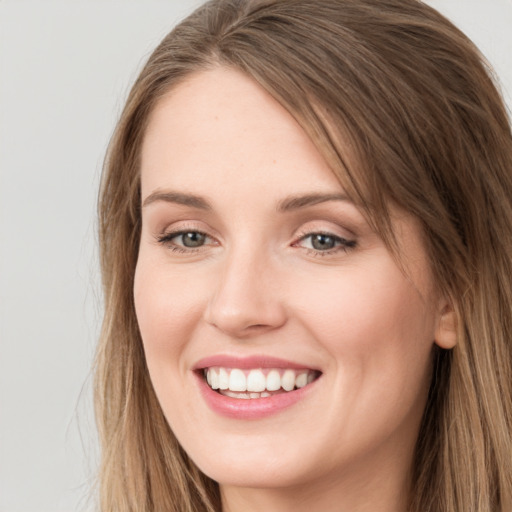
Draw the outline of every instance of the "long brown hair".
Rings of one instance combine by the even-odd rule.
[[[467,37],[436,11],[417,0],[211,0],[178,25],[157,47],[133,86],[107,153],[99,201],[99,230],[106,311],[97,356],[96,383],[96,411],[101,441],[100,498],[102,511],[220,511],[219,486],[200,472],[180,447],[163,416],[149,379],[133,304],[132,290],[140,233],[140,196],[139,161],[141,145],[150,113],[163,94],[190,75],[213,66],[228,66],[243,72],[259,83],[295,117],[321,152],[344,187],[391,249],[395,250],[389,215],[390,203],[399,206],[419,219],[435,281],[440,291],[451,300],[458,319],[458,343],[452,351],[436,349],[433,360],[432,384],[416,449],[410,512],[511,512],[512,503],[512,135],[506,111],[484,59]]]

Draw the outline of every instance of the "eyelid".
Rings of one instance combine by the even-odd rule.
[[[199,219],[186,217],[184,218],[180,218],[157,225],[155,223],[154,230],[155,237],[168,235],[173,233],[177,234],[189,232],[197,232],[209,236],[210,238],[217,239],[219,238],[217,231],[212,228],[209,224]]]
[[[296,232],[295,239],[298,240],[299,238],[314,234],[321,234],[334,237],[348,241],[355,241],[358,237],[356,231],[345,224],[338,221],[325,218],[321,219],[312,219],[300,223]]]
[[[302,230],[297,236],[295,240],[291,245],[295,247],[301,247],[307,251],[310,254],[314,256],[325,256],[338,254],[340,252],[347,252],[356,247],[357,243],[356,239],[352,237],[350,239],[338,234],[337,234],[330,230],[311,228],[313,229]],[[334,239],[336,243],[332,248],[323,250],[312,247],[304,247],[299,244],[309,238],[317,235],[322,235]]]
[[[202,228],[197,225],[197,222],[189,221],[180,221],[169,225],[154,235],[154,236],[158,244],[162,245],[177,252],[190,253],[194,253],[203,250],[208,247],[214,246],[219,244],[217,238],[211,234],[211,230]],[[172,239],[188,233],[196,233],[205,237],[205,244],[195,247],[189,247],[182,244],[175,243]]]

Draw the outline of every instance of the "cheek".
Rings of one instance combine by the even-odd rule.
[[[339,370],[340,379],[348,378],[361,384],[360,389],[386,384],[390,392],[408,385],[418,391],[425,383],[424,376],[428,374],[429,365],[435,330],[435,318],[427,298],[422,296],[416,287],[391,263],[383,267],[348,268],[337,280],[330,279],[310,281],[302,280],[295,294],[303,325],[331,356],[331,364]]]
[[[397,270],[392,272],[388,269],[349,268],[336,279],[316,279],[309,281],[303,278],[296,287],[294,296],[302,317],[324,338],[341,340],[358,339],[358,345],[372,345],[380,339],[417,337],[420,332],[433,337],[433,316],[429,311],[428,299],[423,299],[416,287]]]
[[[182,272],[171,269],[162,269],[162,265],[145,258],[140,255],[135,275],[134,286],[134,299],[137,318],[149,367],[156,363],[164,365],[170,358],[175,360],[176,355],[184,348],[186,340],[190,338],[203,312],[203,302],[204,292],[200,289],[202,281],[198,279],[185,278]]]
[[[329,357],[326,374],[331,394],[324,424],[333,426],[330,434],[347,440],[347,444],[340,443],[341,448],[350,451],[355,447],[375,446],[384,437],[398,431],[404,434],[416,431],[423,411],[428,390],[435,321],[434,316],[418,291],[398,270],[366,267],[366,269],[351,268],[339,281],[302,281],[301,290],[297,289],[296,298],[301,305],[300,317],[303,325]]]

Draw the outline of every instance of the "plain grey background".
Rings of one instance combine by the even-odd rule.
[[[96,468],[97,452],[91,402],[91,365],[101,317],[101,290],[98,272],[95,221],[96,196],[104,151],[130,86],[146,57],[172,26],[202,2],[195,0],[0,0],[0,512],[60,512],[93,510],[93,502],[86,501]],[[512,107],[512,0],[428,0],[450,18],[474,40],[494,66],[500,78],[508,104]]]

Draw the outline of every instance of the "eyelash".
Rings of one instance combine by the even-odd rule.
[[[161,244],[169,248],[173,252],[190,254],[195,253],[201,250],[203,246],[195,247],[188,247],[177,245],[173,243],[173,239],[187,234],[192,233],[203,236],[206,238],[211,238],[205,233],[201,231],[193,229],[186,229],[184,230],[180,230],[163,234],[157,237],[157,241]]]
[[[315,231],[311,232],[305,232],[301,234],[297,241],[292,244],[295,246],[301,242],[318,235],[325,236],[333,239],[336,245],[332,248],[327,250],[319,250],[312,248],[304,247],[308,254],[314,257],[324,257],[336,254],[341,251],[348,252],[356,247],[357,243],[355,240],[349,240],[329,232],[319,231]]]
[[[349,240],[328,232],[315,231],[302,233],[297,240],[291,246],[296,246],[301,242],[315,236],[325,236],[333,239],[336,244],[333,248],[326,250],[320,250],[312,248],[304,247],[308,254],[317,257],[323,257],[335,254],[341,251],[348,252],[357,246],[356,240]],[[191,229],[189,230],[181,230],[162,234],[157,237],[157,242],[169,248],[173,252],[189,254],[195,253],[201,251],[204,245],[196,247],[187,247],[174,244],[172,239],[191,233],[202,236],[208,239],[212,239],[205,233],[198,230]]]

